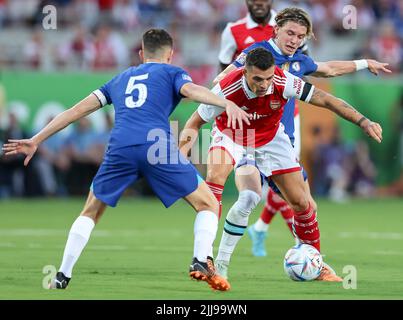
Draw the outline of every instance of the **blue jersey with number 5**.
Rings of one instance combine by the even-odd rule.
[[[103,106],[109,104],[113,104],[115,109],[115,124],[110,137],[109,147],[120,147],[143,144],[155,140],[155,135],[153,138],[153,130],[157,129],[158,134],[161,138],[161,132],[165,133],[168,140],[171,136],[171,132],[169,122],[169,117],[181,99],[180,89],[185,84],[192,81],[188,73],[178,67],[167,64],[157,63],[147,63],[134,67],[130,68],[118,75],[99,89],[93,92],[98,98]]]

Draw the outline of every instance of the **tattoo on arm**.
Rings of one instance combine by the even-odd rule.
[[[335,112],[337,113],[344,118],[344,119],[349,120],[354,123],[358,123],[358,121],[354,121],[354,117],[355,119],[357,114],[362,116],[355,108],[343,100],[341,99],[336,99],[341,102],[341,106],[345,109],[339,111],[338,113],[336,109]],[[348,109],[349,110],[344,110],[346,109]],[[361,119],[360,117],[360,119],[359,122]]]
[[[315,105],[326,108],[330,110],[338,115],[343,118],[359,126],[366,118],[361,114],[352,106],[343,100],[335,97],[319,89],[315,88],[310,102]]]
[[[316,105],[317,103],[320,104],[321,107],[324,101],[325,96],[326,98],[326,93],[323,91],[317,88],[315,88],[311,99],[311,102]]]

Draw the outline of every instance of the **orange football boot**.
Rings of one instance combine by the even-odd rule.
[[[200,262],[197,258],[193,258],[192,264],[190,266],[189,274],[191,278],[200,281],[206,281],[213,290],[226,291],[230,290],[230,285],[228,281],[224,278],[217,274],[216,270],[214,266],[213,260],[211,257],[207,257],[207,262]]]
[[[321,271],[320,274],[316,280],[320,281],[333,282],[342,282],[343,280],[341,277],[337,276],[336,272],[327,264],[323,262],[323,266]]]

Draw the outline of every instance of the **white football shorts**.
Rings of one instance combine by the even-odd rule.
[[[297,171],[300,171],[301,169],[297,156],[288,136],[284,131],[284,126],[280,123],[278,131],[272,140],[266,144],[256,148],[246,147],[236,143],[230,138],[219,130],[216,126],[213,126],[212,133],[212,139],[209,150],[218,149],[224,150],[232,157],[232,163],[236,169],[238,167],[245,164],[254,164],[265,177]]]

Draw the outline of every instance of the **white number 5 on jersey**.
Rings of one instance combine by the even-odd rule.
[[[131,95],[127,97],[126,96],[125,103],[128,108],[137,108],[142,106],[145,102],[148,94],[147,87],[145,84],[141,83],[137,83],[135,84],[136,81],[139,81],[148,79],[148,73],[146,74],[137,76],[133,76],[129,79],[126,90],[126,95]],[[138,90],[138,100],[134,102],[133,98],[132,93],[134,90]]]

